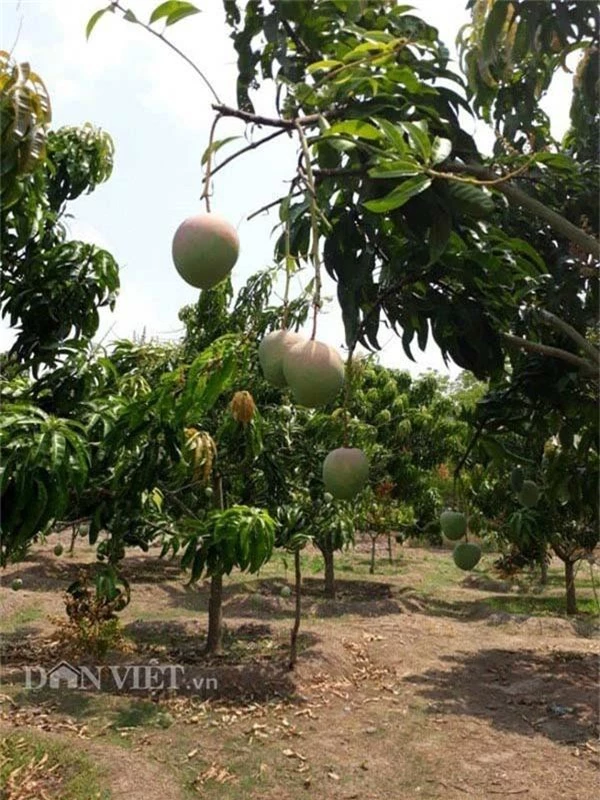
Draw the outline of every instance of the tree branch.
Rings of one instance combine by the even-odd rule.
[[[503,193],[509,201],[524,208],[545,221],[556,231],[576,244],[584,251],[595,258],[600,258],[600,242],[572,223],[565,218],[522,190],[508,182],[494,183],[494,188]],[[500,177],[487,167],[476,164],[459,164],[455,163],[445,166],[446,172],[461,174],[469,174],[486,181],[496,181]]]
[[[228,116],[237,118],[249,123],[290,130],[295,130],[298,126],[309,127],[317,124],[321,118],[333,119],[339,116],[344,112],[341,110],[332,110],[290,119],[275,118],[263,116],[233,108],[219,103],[220,104],[213,104],[212,108],[223,116]]]
[[[253,142],[226,158],[226,159],[217,166],[212,169],[211,175],[214,176],[218,171],[222,169],[233,160],[247,152],[257,148],[263,144],[287,132],[286,129],[280,129],[267,136]]]
[[[587,374],[594,376],[598,381],[598,370],[588,361],[562,349],[530,341],[511,334],[503,333],[501,335],[505,342],[521,349],[560,359],[580,368]]]
[[[543,309],[537,309],[537,313],[547,322],[557,329],[561,331],[566,335],[585,352],[596,363],[600,366],[600,351],[589,342],[574,328],[569,324],[552,313]]]
[[[171,49],[179,55],[199,76],[208,88],[212,94],[217,103],[222,103],[214,88],[206,76],[200,68],[182,51],[162,34],[153,29],[148,25],[142,22],[136,18],[127,16],[131,11],[121,6],[118,0],[113,0],[112,7],[121,11],[128,21],[138,24],[151,34],[162,41]]]
[[[294,198],[303,195],[304,193],[303,191],[299,191],[292,194],[286,194],[267,204],[255,211],[246,218],[249,221],[261,213],[268,210],[273,207],[279,204],[287,198]]]

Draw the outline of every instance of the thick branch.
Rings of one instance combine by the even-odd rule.
[[[596,258],[600,258],[600,242],[562,216],[509,182],[495,184],[495,188],[506,196],[509,201],[524,208],[545,221],[559,233],[573,242],[586,252]],[[445,171],[461,174],[467,173],[483,180],[496,180],[501,177],[488,168],[477,164],[451,164],[445,167]]]
[[[580,368],[587,374],[591,375],[598,379],[598,370],[588,361],[562,349],[526,340],[511,334],[503,333],[502,338],[508,343],[527,351],[536,352],[548,356],[558,358]]]
[[[538,309],[539,315],[552,326],[561,331],[571,339],[576,344],[596,363],[600,366],[600,351],[589,342],[574,328],[566,322],[550,312],[543,309]]]

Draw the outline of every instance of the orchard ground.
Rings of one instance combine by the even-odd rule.
[[[6,568],[1,592],[3,611],[0,775],[6,800],[87,800],[92,798],[172,800],[201,797],[211,800],[346,800],[392,800],[516,797],[532,800],[589,800],[598,790],[598,644],[592,576],[587,563],[581,563],[577,578],[581,615],[569,619],[561,615],[565,595],[560,562],[551,565],[548,587],[542,592],[528,575],[505,581],[492,574],[493,554],[486,554],[472,574],[461,573],[452,563],[451,550],[394,545],[394,564],[388,564],[385,539],[379,539],[376,575],[368,575],[370,541],[359,542],[353,551],[336,554],[338,599],[322,599],[322,560],[316,550],[303,554],[304,607],[298,668],[289,673],[286,662],[294,602],[280,591],[293,577],[292,558],[276,555],[257,577],[234,574],[226,582],[224,613],[227,628],[223,655],[208,660],[201,654],[207,623],[208,584],[188,587],[175,562],[159,561],[155,549],[148,555],[131,555],[122,562],[132,586],[132,602],[121,616],[129,649],[107,653],[106,664],[182,664],[187,676],[215,676],[219,689],[202,693],[184,690],[153,695],[126,687],[121,691],[25,689],[25,667],[39,665],[49,669],[63,658],[52,618],[64,617],[63,590],[85,570],[93,570],[94,552],[79,540],[73,557],[66,555],[68,537],[63,535],[65,555],[53,556],[56,535],[34,549],[26,561]],[[15,576],[23,579],[23,591],[10,591]]]

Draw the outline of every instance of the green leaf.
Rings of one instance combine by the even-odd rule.
[[[166,26],[171,25],[188,16],[200,13],[200,9],[196,8],[193,4],[182,0],[168,0],[153,10],[148,24],[152,24],[162,18],[166,18]]]
[[[309,65],[307,69],[308,74],[312,74],[317,71],[322,70],[338,67],[343,65],[343,62],[336,60],[322,60]]]
[[[363,56],[368,55],[372,52],[379,52],[387,49],[386,44],[381,42],[365,42],[358,45],[352,50],[344,56],[344,62],[348,63],[362,58]]]
[[[486,21],[481,43],[483,66],[487,65],[494,60],[498,43],[502,40],[501,32],[505,22],[507,14],[511,4],[502,0],[497,0],[493,5]]]
[[[125,20],[130,22],[135,23],[137,22],[137,18],[131,9],[127,9],[129,10],[126,10],[123,16]]]
[[[406,159],[380,163],[368,171],[369,177],[376,178],[388,179],[418,174],[422,171],[422,167],[417,162]]]
[[[90,18],[86,26],[85,31],[86,39],[90,39],[89,38],[94,28],[98,22],[107,11],[113,11],[112,6],[110,6],[105,8],[97,10]]]
[[[227,144],[232,141],[241,138],[240,136],[231,136],[225,138],[221,140],[213,141],[211,145],[206,148],[202,156],[201,163],[203,166],[207,161],[209,156],[214,153]]]
[[[378,128],[382,131],[385,137],[400,154],[405,154],[407,147],[402,130],[397,126],[385,119],[373,118],[373,121]]]
[[[334,136],[337,134],[346,134],[370,140],[376,140],[381,138],[381,133],[372,125],[362,120],[345,120],[331,126],[322,136]]]
[[[431,144],[427,132],[427,126],[426,122],[417,123],[409,122],[404,122],[399,124],[405,130],[409,137],[411,144],[425,162],[429,162],[431,155]]]
[[[445,250],[448,244],[452,231],[452,217],[446,210],[436,213],[433,219],[429,234],[429,242],[430,260],[428,266],[432,265],[438,260]]]
[[[368,210],[377,213],[383,213],[401,207],[412,197],[427,189],[431,184],[431,178],[424,175],[419,175],[410,178],[402,183],[383,198],[368,201],[363,204]]]
[[[452,149],[452,144],[450,140],[440,137],[435,137],[432,144],[431,161],[433,165],[439,164],[445,160],[450,156]]]

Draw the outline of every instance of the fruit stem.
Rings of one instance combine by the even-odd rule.
[[[205,202],[207,213],[211,212],[210,198],[211,190],[211,172],[212,166],[213,144],[216,127],[221,115],[217,114],[214,119],[211,128],[209,136],[209,143],[207,153],[206,167],[204,181],[204,188],[200,198],[205,200]]]
[[[182,51],[161,33],[153,29],[147,24],[141,21],[131,14],[131,11],[123,7],[117,0],[113,0],[110,6],[111,10],[116,9],[122,12],[129,22],[132,22],[142,27],[149,33],[163,42],[183,59],[200,77],[210,91],[217,103],[221,105],[221,101],[215,89],[202,70]]]
[[[289,213],[291,200],[293,196],[293,190],[294,184],[292,181],[287,199],[287,213],[285,225],[285,282],[283,302],[282,329],[287,331],[287,327],[289,312],[289,294],[291,279],[291,265],[292,263],[290,233],[290,217]]]
[[[321,306],[321,279],[319,251],[318,210],[317,206],[315,185],[310,154],[306,137],[303,128],[297,121],[295,126],[298,132],[302,148],[303,158],[306,174],[306,182],[309,190],[311,217],[311,232],[312,238],[311,259],[313,264],[315,275],[315,284],[313,296],[313,323],[312,327],[311,340],[316,338],[318,314]]]
[[[353,360],[354,344],[349,350],[346,365],[346,377],[344,391],[344,401],[343,405],[344,411],[343,420],[344,420],[343,443],[344,447],[349,447],[349,407],[351,398],[353,374]]]

